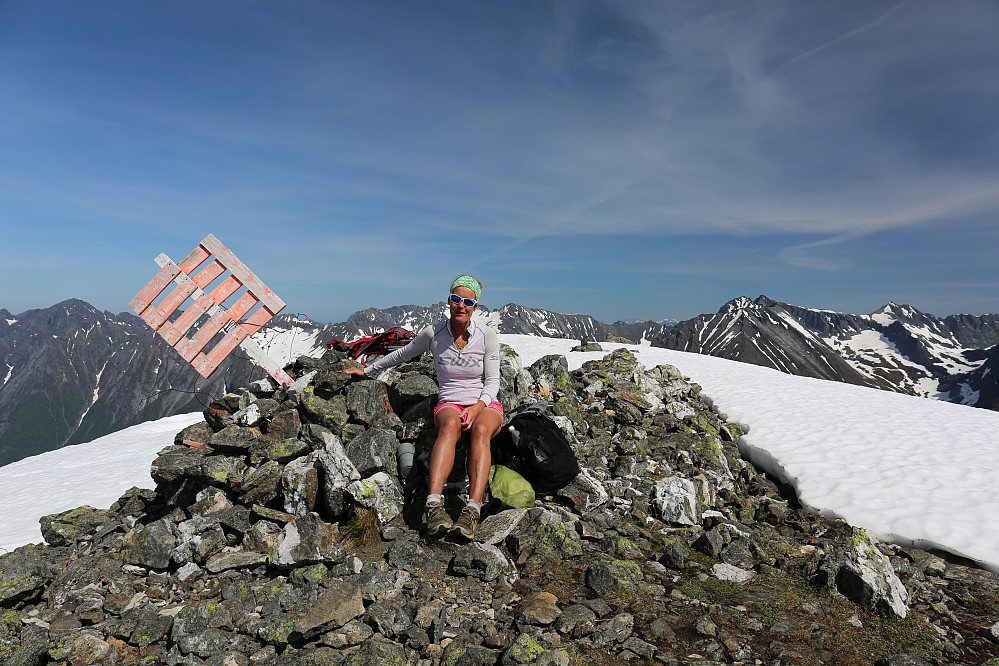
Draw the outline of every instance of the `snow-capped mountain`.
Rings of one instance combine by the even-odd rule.
[[[870,315],[855,315],[793,306],[761,296],[754,301],[744,297],[727,302],[715,315],[703,315],[671,326],[649,321],[610,326],[584,314],[563,314],[511,304],[492,311],[481,307],[475,317],[498,332],[602,341],[614,336],[636,342],[752,363],[797,375],[810,376],[999,410],[999,315],[934,317],[909,306],[890,303]],[[200,410],[228,386],[241,385],[264,374],[237,349],[209,381],[200,376],[133,314],[101,312],[82,301],[72,299],[51,307],[14,315],[0,308],[0,465],[70,444],[86,441],[135,424],[175,414]],[[280,315],[254,337],[271,357],[285,364],[303,355],[320,356],[331,339],[353,340],[397,325],[415,331],[446,316],[445,303],[428,306],[409,305],[357,311],[342,323],[321,324],[301,315]]]
[[[692,351],[770,367],[792,374],[816,377],[985,407],[981,395],[988,378],[972,379],[988,355],[985,349],[999,343],[999,315],[954,315],[942,319],[908,306],[890,303],[869,315],[856,315],[799,307],[761,296],[754,301],[743,296],[728,302],[714,315],[703,315],[663,330],[651,340],[653,345],[684,351]]]

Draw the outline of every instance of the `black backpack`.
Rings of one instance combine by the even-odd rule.
[[[351,342],[335,339],[327,343],[327,348],[347,353],[349,358],[360,361],[362,366],[366,366],[366,360],[367,356],[383,355],[405,346],[417,335],[403,328],[393,327],[388,330],[376,335],[361,338]]]
[[[535,491],[540,494],[548,494],[565,487],[579,474],[580,468],[570,445],[562,431],[554,421],[541,411],[529,409],[513,416],[492,441],[493,464],[501,464],[513,469],[530,482]]]

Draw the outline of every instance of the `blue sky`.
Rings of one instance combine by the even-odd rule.
[[[0,6],[0,304],[14,313],[75,297],[119,313],[155,272],[159,252],[179,260],[210,232],[220,238],[289,304],[286,311],[337,322],[359,308],[441,301],[453,276],[469,271],[486,283],[482,304],[495,308],[510,302],[562,312],[585,312],[602,319],[692,317],[735,297],[764,295],[799,305],[865,314],[892,300],[936,314],[999,312],[999,39],[999,4],[992,2],[618,2],[173,2],[5,0]]]

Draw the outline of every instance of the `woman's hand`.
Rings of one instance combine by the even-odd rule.
[[[364,377],[366,376],[364,369],[361,367],[351,367],[344,369],[343,373],[350,375],[354,375]]]
[[[469,430],[477,417],[486,406],[482,401],[478,401],[473,405],[467,408],[463,413],[461,419],[461,428],[463,432]]]

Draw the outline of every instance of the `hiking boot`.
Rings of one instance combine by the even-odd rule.
[[[463,537],[470,540],[474,538],[474,534],[479,518],[480,513],[479,510],[467,504],[462,511],[458,519],[453,526],[460,532]]]
[[[450,529],[453,525],[452,521],[445,509],[443,502],[431,502],[426,504],[423,519],[430,534],[435,535]]]

